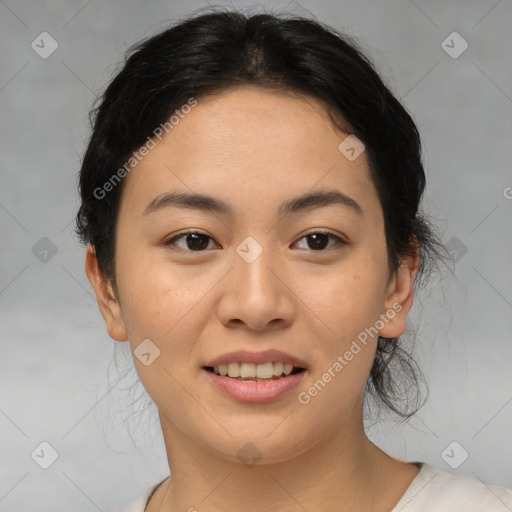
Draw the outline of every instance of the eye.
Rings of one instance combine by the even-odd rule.
[[[190,232],[186,232],[176,235],[163,244],[167,246],[176,245],[177,247],[176,241],[183,239],[185,239],[185,247],[179,247],[179,248],[189,252],[202,252],[207,248],[208,244],[208,240],[213,240],[212,238],[200,232],[194,231]]]
[[[167,246],[175,246],[187,252],[204,252],[208,247],[209,241],[213,241],[213,239],[203,233],[195,231],[186,232],[176,235],[163,244]],[[306,249],[312,250],[318,252],[324,251],[328,244],[329,238],[333,239],[338,242],[333,245],[343,246],[348,243],[333,233],[326,231],[315,231],[307,234],[302,237],[299,242],[304,239],[308,241]],[[177,245],[177,242],[182,240],[183,238],[185,247]],[[334,248],[331,245],[328,250]]]
[[[326,231],[315,231],[309,233],[302,237],[299,241],[305,239],[312,243],[312,247],[305,248],[315,251],[323,251],[328,243],[329,236],[337,241],[336,245],[342,246],[348,244],[342,239],[333,233]],[[329,249],[333,248],[332,245]]]

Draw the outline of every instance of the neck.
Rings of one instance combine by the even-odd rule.
[[[416,467],[388,456],[367,438],[361,423],[339,429],[298,455],[289,457],[278,462],[267,463],[263,459],[251,465],[212,450],[210,446],[196,442],[161,416],[162,429],[172,478],[161,485],[148,505],[147,512],[172,512],[178,510],[209,512],[239,509],[242,502],[245,511],[255,511],[265,509],[293,512],[303,509],[319,511],[338,510],[342,502],[344,512],[353,512],[363,510],[388,511],[395,505],[418,471]]]

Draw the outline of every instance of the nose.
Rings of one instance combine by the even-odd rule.
[[[272,330],[285,328],[293,323],[296,312],[296,302],[289,272],[286,272],[284,264],[280,264],[276,256],[272,251],[264,249],[260,255],[252,262],[247,261],[236,252],[233,259],[233,268],[226,276],[217,309],[217,313],[222,323],[228,328],[239,328],[244,326],[248,329],[258,331]]]

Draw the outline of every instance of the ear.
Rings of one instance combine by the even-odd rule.
[[[384,325],[383,329],[379,329],[379,336],[390,338],[394,338],[404,334],[406,327],[406,317],[412,306],[414,297],[414,281],[418,272],[420,261],[418,244],[416,243],[410,256],[406,256],[395,274],[390,279],[386,292],[385,300],[381,314]]]
[[[90,243],[87,248],[85,263],[85,271],[95,293],[99,308],[105,322],[108,334],[116,341],[128,341],[128,336],[119,302],[115,295],[111,282],[106,280],[100,270],[94,247]]]

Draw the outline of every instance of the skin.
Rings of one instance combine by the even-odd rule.
[[[403,307],[378,332],[382,337],[397,337],[405,331],[406,316],[412,305],[414,280],[419,266],[418,253],[405,259],[395,275],[389,272],[382,210],[364,152],[351,162],[337,148],[346,135],[334,127],[321,104],[314,99],[243,86],[201,100],[127,176],[120,207],[115,256],[117,291],[100,271],[93,247],[88,248],[85,267],[111,338],[129,342],[133,352],[144,339],[150,339],[162,352],[148,367],[134,356],[135,367],[145,388],[157,406],[172,476],[159,487],[147,506],[147,511],[225,511],[238,509],[242,502],[246,511],[277,510],[284,512],[339,510],[340,502],[346,512],[365,510],[388,512],[399,500],[420,469],[415,465],[387,455],[367,438],[362,423],[363,391],[375,356],[377,337],[369,338],[367,345],[305,406],[296,397],[318,380],[364,329],[371,326],[398,303]],[[248,404],[225,396],[211,384],[201,368],[212,358],[237,349],[260,351],[276,348],[305,360],[308,369],[298,389],[270,403]],[[144,209],[156,196],[171,191],[208,194],[232,204],[233,216],[171,206],[144,216]],[[277,208],[285,200],[320,189],[334,189],[351,197],[362,207],[363,215],[344,205],[328,205],[279,218]],[[251,264],[240,257],[235,249],[249,235],[261,245],[263,253]],[[208,235],[201,251],[194,251],[194,241],[183,237],[170,246],[164,243],[187,229]],[[236,454],[249,441],[263,456],[255,465],[245,465]],[[321,251],[305,235],[321,230],[333,232]],[[339,246],[336,236],[348,243]]]

